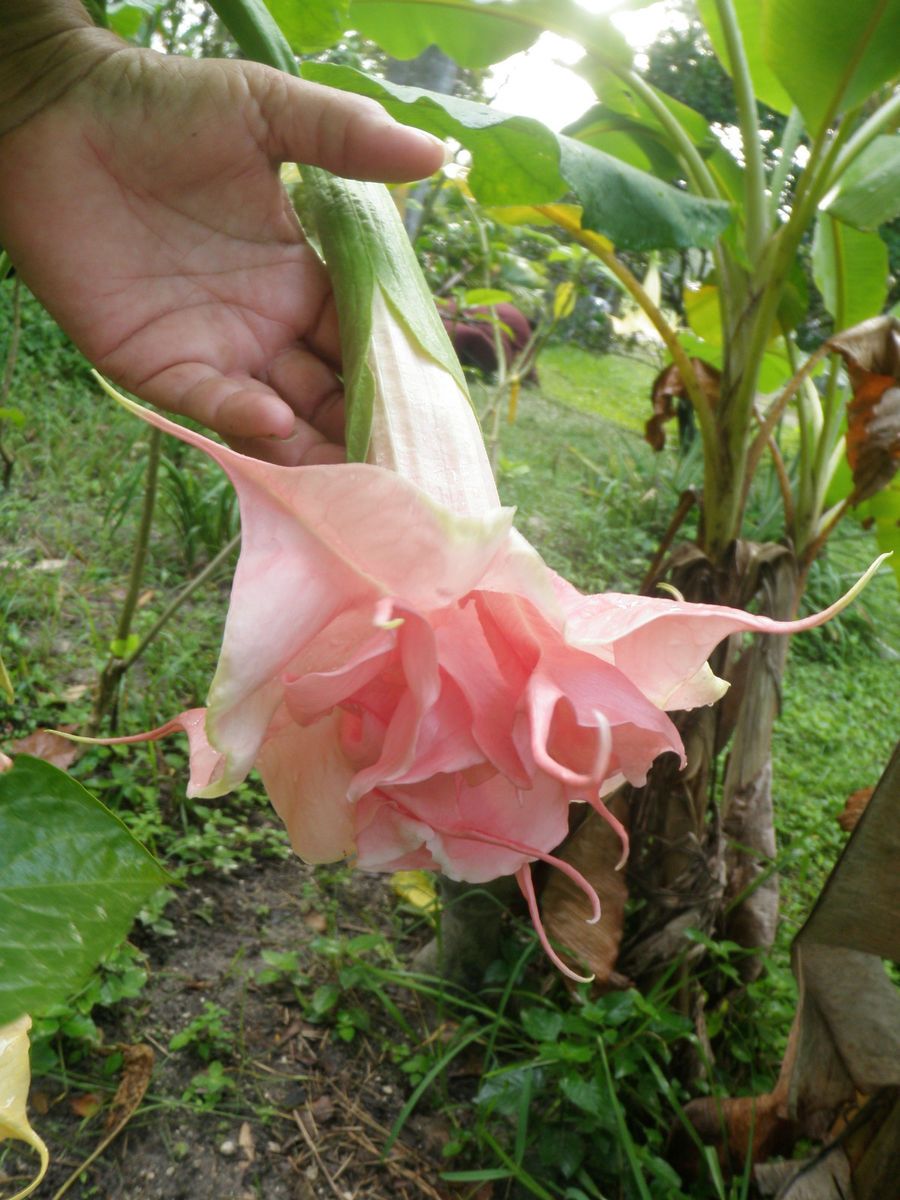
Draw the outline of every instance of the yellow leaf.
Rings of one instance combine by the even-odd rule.
[[[18,1192],[10,1200],[22,1200],[36,1189],[47,1171],[49,1155],[45,1144],[30,1126],[26,1114],[26,1103],[30,1082],[29,1048],[28,1031],[31,1025],[30,1017],[24,1016],[0,1028],[0,1141],[11,1138],[25,1142],[37,1151],[40,1159],[39,1175],[25,1189]]]
[[[509,394],[507,418],[509,425],[515,422],[521,385],[519,379],[516,377],[510,381],[509,388]]]
[[[581,206],[569,204],[542,205],[540,211],[533,206],[527,205],[490,206],[485,209],[486,214],[492,218],[509,225],[525,225],[546,226],[559,223],[558,218],[564,215],[570,224],[580,229],[582,210]]]
[[[566,318],[571,315],[574,310],[576,299],[576,288],[574,282],[569,280],[561,282],[557,287],[554,296],[553,311],[554,319],[558,321]]]
[[[391,877],[391,885],[396,894],[404,901],[420,912],[430,920],[434,920],[440,904],[433,881],[427,873],[421,870],[403,870],[394,873]]]
[[[722,346],[722,330],[719,303],[719,289],[712,285],[704,285],[698,289],[685,291],[683,297],[684,308],[690,328],[699,337],[713,346]]]
[[[450,186],[455,188],[464,196],[468,199],[474,202],[475,198],[469,186],[465,175],[461,174],[453,174],[446,177],[447,182]]]

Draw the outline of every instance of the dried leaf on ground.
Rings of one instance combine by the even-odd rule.
[[[323,1094],[318,1097],[307,1105],[307,1110],[312,1117],[315,1123],[326,1123],[333,1117],[335,1110],[335,1104],[333,1099],[327,1094]]]
[[[253,1162],[256,1158],[255,1141],[252,1129],[248,1122],[243,1122],[240,1127],[238,1138],[238,1144],[248,1164]]]
[[[118,1087],[112,1101],[106,1123],[107,1131],[118,1131],[131,1117],[139,1106],[148,1087],[152,1073],[154,1061],[154,1052],[150,1046],[143,1044],[137,1044],[123,1047],[123,1073]]]
[[[103,1097],[100,1093],[90,1092],[70,1096],[68,1101],[70,1108],[74,1114],[82,1118],[89,1118],[95,1115],[103,1105]]]
[[[852,832],[866,808],[874,790],[873,786],[854,791],[848,798],[842,811],[837,818],[838,823],[845,832]]]
[[[62,770],[66,770],[78,757],[81,752],[80,746],[47,729],[40,729],[31,734],[10,744],[8,749],[11,754],[26,754],[41,759]],[[61,727],[66,732],[74,730],[74,725]]]

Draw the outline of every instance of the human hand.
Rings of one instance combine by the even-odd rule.
[[[338,326],[327,274],[305,239],[278,177],[279,162],[298,160],[358,179],[396,180],[423,177],[441,166],[442,149],[435,139],[395,124],[372,102],[313,85],[253,63],[168,57],[111,42],[106,34],[90,69],[55,99],[0,138],[0,243],[9,251],[24,280],[97,368],[128,390],[163,409],[191,417],[218,432],[243,453],[291,465],[342,458],[343,417]]]

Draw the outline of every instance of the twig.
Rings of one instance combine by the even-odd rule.
[[[775,427],[782,415],[786,406],[803,382],[822,358],[829,352],[830,346],[825,342],[815,350],[788,383],[775,401],[770,405],[748,452],[742,506],[745,502],[754,473],[774,431]]]
[[[308,1131],[298,1110],[292,1110],[292,1114],[299,1130],[317,1165],[322,1172],[330,1188],[337,1200],[347,1200],[347,1194],[341,1191],[325,1164],[313,1140]],[[306,1107],[309,1111],[309,1103]]]
[[[648,568],[639,590],[641,595],[648,595],[655,584],[658,570],[674,539],[676,534],[691,510],[698,502],[699,498],[695,489],[686,489],[681,495],[676,509]]]
[[[120,614],[116,635],[116,643],[123,644],[127,643],[138,600],[148,554],[150,537],[155,509],[159,466],[161,454],[161,431],[154,428],[150,433],[143,505],[134,547],[127,591]],[[122,656],[109,658],[100,675],[90,732],[96,733],[109,713],[113,714],[114,725],[119,685],[125,669]]]
[[[0,406],[5,406],[8,398],[17,359],[21,328],[21,287],[18,275],[13,283],[12,322],[2,383],[0,387]],[[14,457],[10,454],[1,438],[0,441],[0,456],[3,462],[3,487],[8,488],[15,461]],[[1,281],[5,272],[0,272]]]
[[[790,481],[785,463],[779,447],[774,438],[770,436],[768,440],[768,448],[772,457],[773,465],[779,487],[781,492],[787,530],[793,530],[796,513]]]
[[[123,661],[121,669],[123,673],[131,667],[143,653],[159,632],[188,598],[213,575],[238,545],[242,539],[239,532],[225,545],[195,577],[188,582],[166,607],[141,640],[133,652]]]

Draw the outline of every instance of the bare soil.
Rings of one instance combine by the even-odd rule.
[[[51,1149],[52,1169],[36,1194],[38,1200],[57,1200],[66,1181],[75,1177],[63,1194],[71,1200],[352,1200],[445,1200],[458,1194],[438,1178],[448,1127],[439,1114],[414,1114],[388,1156],[382,1155],[390,1130],[410,1091],[409,1081],[384,1052],[385,1037],[360,1036],[344,1043],[328,1025],[310,1023],[290,986],[262,986],[255,977],[265,966],[262,950],[301,951],[326,928],[327,918],[310,903],[312,873],[298,861],[264,860],[227,878],[203,877],[178,890],[166,913],[177,933],[168,937],[143,934],[135,939],[148,956],[151,980],[139,997],[104,1014],[105,1047],[143,1046],[132,1069],[136,1088],[152,1054],[152,1074],[140,1106],[106,1146],[113,1095],[121,1079],[103,1073],[104,1054],[92,1055],[72,1066],[65,1078],[34,1079],[31,1118]],[[182,1099],[194,1076],[208,1068],[192,1047],[171,1051],[169,1041],[201,1013],[206,1000],[222,1006],[230,1038],[222,1061],[231,1084],[208,1112]],[[379,922],[389,927],[395,905],[384,880],[357,875],[341,895],[340,932],[371,931]],[[0,1195],[31,1165],[25,1159],[7,1159],[0,1171]],[[324,974],[309,987],[327,979],[328,964],[310,955],[310,970]]]

